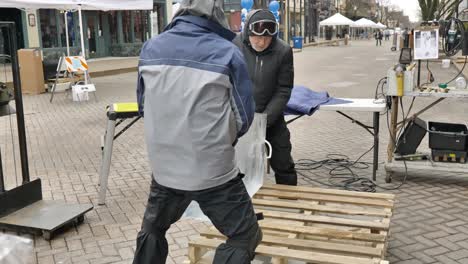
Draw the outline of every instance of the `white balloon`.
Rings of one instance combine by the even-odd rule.
[[[242,14],[247,14],[248,13],[247,9],[243,8],[241,11]]]

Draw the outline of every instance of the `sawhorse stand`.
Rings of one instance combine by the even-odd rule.
[[[51,90],[51,95],[50,102],[52,103],[58,82],[59,78],[66,78],[70,79],[70,86],[66,89],[71,90],[73,101],[77,101],[88,100],[88,93],[93,91],[96,102],[97,101],[96,90],[94,84],[92,84],[90,75],[89,74],[87,62],[84,58],[77,56],[71,57],[67,57],[66,58],[64,54],[59,60],[57,67],[56,78],[53,86]],[[79,73],[83,73],[85,82],[80,81],[75,82],[75,77]]]
[[[98,204],[101,205],[105,204],[106,191],[107,189],[109,172],[110,168],[114,140],[118,138],[121,135],[141,118],[138,112],[138,103],[115,103],[107,107],[107,116],[108,118],[106,131],[101,141],[101,149],[103,153],[103,157],[99,177],[100,189],[99,191]],[[125,126],[122,130],[115,134],[115,128],[124,122],[125,120],[132,118],[134,119]]]

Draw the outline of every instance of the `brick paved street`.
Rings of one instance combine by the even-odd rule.
[[[97,186],[99,166],[101,162],[100,139],[106,126],[105,106],[113,102],[134,101],[136,73],[95,78],[98,101],[91,100],[84,103],[74,103],[63,93],[56,95],[53,105],[49,103],[49,95],[24,96],[30,167],[32,178],[40,177],[43,182],[44,199],[64,200],[73,203],[93,203],[96,209],[87,214],[83,224],[60,234],[49,243],[38,236],[34,238],[35,253],[40,264],[59,263],[83,263],[90,264],[113,263],[131,263],[135,247],[135,238],[140,226],[145,206],[150,178],[149,169],[143,136],[143,122],[138,122],[115,142],[109,181],[109,188],[106,206],[97,206]],[[391,192],[397,194],[396,210],[392,220],[391,239],[388,251],[390,263],[468,263],[468,179],[463,175],[439,174],[428,171],[410,171],[407,181],[400,189]],[[295,53],[296,83],[319,91],[324,90],[337,97],[349,97],[372,98],[378,81],[397,58],[397,54],[390,52],[389,42],[385,42],[383,47],[375,47],[373,41],[356,41],[351,46],[306,48],[301,53]],[[373,145],[372,137],[362,129],[336,113],[319,111],[312,116],[299,119],[290,125],[295,159],[325,159],[328,153],[342,153],[355,160]],[[181,263],[187,253],[187,242],[207,225],[198,221],[185,219],[177,223],[169,230],[170,256],[167,263]],[[16,150],[17,181],[15,175],[10,121],[15,128],[15,118],[0,117],[0,144],[7,184],[10,188],[20,181],[19,156]],[[466,123],[468,105],[460,100],[447,100],[422,115],[422,119]],[[328,171],[324,169],[304,172],[299,184],[326,187]],[[385,161],[388,136],[386,117],[382,116],[381,121],[380,162]],[[438,82],[446,81],[457,72],[454,68],[442,73],[439,64],[432,63],[431,67]],[[397,175],[392,185],[385,185],[383,179],[385,174],[381,165],[378,175],[378,183],[390,187],[400,183],[404,175]],[[371,124],[371,114],[353,114],[366,123]],[[417,99],[414,108],[415,112],[431,100]],[[360,176],[370,177],[371,169],[356,171]],[[366,155],[362,161],[371,162],[371,155]],[[427,149],[427,137],[421,144]],[[15,135],[13,139],[15,146],[18,141]],[[405,109],[410,103],[405,100]]]

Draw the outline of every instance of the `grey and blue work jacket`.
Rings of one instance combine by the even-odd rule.
[[[236,166],[234,144],[247,131],[253,119],[255,109],[251,84],[243,56],[239,49],[231,42],[235,36],[231,31],[212,21],[198,16],[184,15],[175,18],[165,31],[144,44],[140,56],[137,95],[140,113],[144,113],[144,122],[146,142],[151,167],[155,181],[163,186],[181,190],[194,191],[215,187],[227,182],[237,176],[239,172]]]

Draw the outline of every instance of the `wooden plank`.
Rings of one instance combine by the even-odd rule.
[[[272,257],[271,262],[271,264],[288,264],[288,259],[280,257]],[[291,233],[284,239],[290,239],[297,238],[298,234]],[[281,248],[287,248],[285,246]],[[262,240],[263,242],[263,237]],[[278,239],[280,239],[279,237]]]
[[[264,256],[273,257],[292,259],[296,260],[301,261],[311,262],[319,264],[380,264],[380,259],[378,262],[372,259],[366,258],[362,258],[347,256],[341,256],[323,253],[311,252],[289,249],[259,245],[256,250],[256,254]],[[200,238],[193,242],[189,242],[189,246],[196,247],[202,247],[206,248],[215,249],[219,244],[223,243],[223,241],[211,239]]]
[[[261,220],[259,223],[262,229],[266,229],[278,231],[298,233],[306,235],[310,235],[330,238],[335,239],[353,240],[373,242],[385,242],[386,236],[380,234],[362,233],[355,232],[328,228],[321,228],[309,226],[289,226],[276,224],[264,223]]]
[[[287,191],[271,190],[265,189],[260,189],[257,193],[257,195],[264,196],[278,197],[279,198],[309,200],[315,201],[330,202],[338,203],[343,204],[352,204],[359,205],[376,206],[388,208],[393,208],[395,202],[391,200],[381,200],[366,198],[362,198],[346,197],[330,195],[320,194],[298,193],[291,192]]]
[[[312,187],[300,186],[294,186],[274,184],[264,184],[261,189],[282,190],[298,192],[312,193],[321,194],[333,195],[342,196],[356,197],[367,198],[378,199],[395,200],[395,194],[375,193],[361,192],[332,189],[316,188]]]
[[[319,212],[339,214],[350,215],[360,215],[373,216],[390,217],[393,213],[385,210],[371,209],[351,209],[342,207],[322,205],[314,205],[306,203],[296,202],[290,202],[282,200],[273,200],[257,199],[253,198],[252,201],[254,205],[261,206],[273,207],[282,208],[288,208],[295,209],[315,211]]]
[[[262,212],[265,218],[271,218],[293,220],[308,222],[319,223],[330,225],[334,225],[354,227],[367,228],[377,230],[388,230],[390,226],[389,222],[379,222],[360,220],[347,219],[343,218],[325,216],[315,215],[303,215],[295,213],[291,213],[258,209],[256,209],[257,214],[258,213]]]
[[[189,247],[189,254],[188,256],[191,263],[197,263],[202,257],[206,252],[207,250],[206,248],[194,247]]]
[[[378,248],[360,246],[350,245],[339,243],[309,240],[293,238],[284,238],[273,236],[264,235],[261,243],[265,243],[269,245],[283,246],[285,247],[304,250],[318,250],[331,251],[339,253],[351,254],[355,254],[372,257],[382,257],[382,249],[376,249]],[[216,230],[206,230],[201,233],[202,236],[222,238],[225,239],[225,236],[220,233]]]

